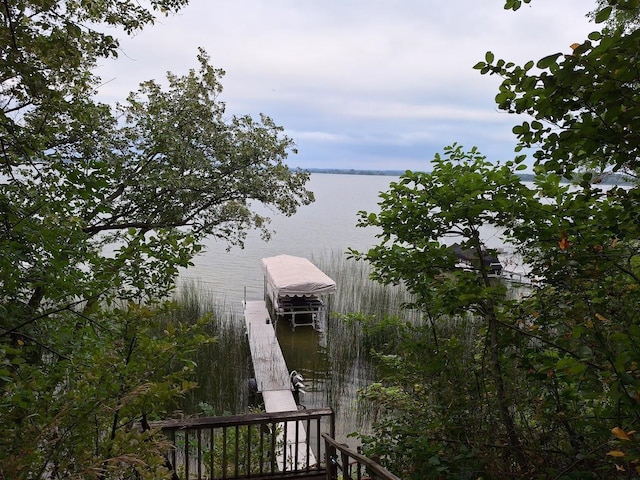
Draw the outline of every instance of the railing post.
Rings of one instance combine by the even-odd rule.
[[[297,420],[295,423],[295,438],[294,443],[295,441],[293,456],[294,454],[293,461],[293,469],[298,471],[299,467],[299,423]]]
[[[235,450],[234,455],[235,459],[234,474],[235,478],[238,478],[239,470],[240,453],[239,450],[239,442],[240,430],[238,425],[236,425],[235,428],[235,446],[234,444]]]
[[[225,479],[227,478],[227,468],[228,464],[227,451],[227,428],[225,425],[222,429],[222,478]]]
[[[350,479],[351,477],[350,466],[350,458],[348,454],[344,451],[341,451],[342,471],[342,475],[344,479]]]
[[[202,471],[202,430],[198,428],[197,433],[197,470],[198,480],[202,479],[203,478]]]
[[[260,466],[259,467],[259,472],[261,476],[264,472],[265,463],[264,450],[264,430],[268,424],[262,424],[262,422],[259,426],[259,448],[260,452],[259,457]]]
[[[326,470],[326,480],[337,480],[337,464],[336,466],[337,459],[336,450],[334,446],[325,439]]]
[[[252,441],[252,426],[248,424],[247,428],[247,432],[246,439],[247,437],[246,447],[247,455],[246,459],[245,474],[248,476],[251,472],[251,460],[252,451],[251,447]]]
[[[185,472],[185,477],[188,479],[190,476],[190,468],[189,461],[190,463],[189,452],[189,442],[190,440],[189,435],[189,431],[185,430],[184,438],[185,440],[184,452]]]
[[[271,447],[270,452],[271,450],[270,459],[270,472],[271,474],[276,471],[276,440],[277,433],[278,423],[274,422],[271,425],[271,432],[270,439]]]
[[[210,461],[210,477],[215,479],[215,461],[214,463],[215,455],[215,448],[216,444],[215,439],[215,432],[214,428],[210,428],[209,431],[210,437],[209,441]]]

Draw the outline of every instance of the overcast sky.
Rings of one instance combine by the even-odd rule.
[[[571,52],[570,44],[581,41],[595,28],[584,16],[595,5],[593,0],[537,0],[515,12],[503,10],[504,0],[193,0],[180,14],[164,18],[134,38],[121,40],[122,52],[116,61],[104,61],[98,71],[104,83],[98,94],[109,102],[122,99],[142,81],[150,79],[163,80],[167,70],[180,75],[197,66],[197,47],[203,47],[210,55],[214,66],[225,70],[223,99],[229,113],[267,114],[295,140],[300,153],[289,157],[289,166],[307,168],[390,169],[429,170],[429,159],[454,141],[468,148],[476,146],[492,160],[512,159],[515,140],[511,130],[517,119],[497,110],[493,101],[500,79],[481,75],[472,68],[490,49],[497,57],[521,63],[557,52]]]

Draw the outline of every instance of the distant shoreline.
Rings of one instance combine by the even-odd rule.
[[[400,176],[406,173],[406,170],[376,170],[354,169],[320,168],[305,168],[301,169],[311,173],[334,174],[355,175],[393,176]],[[632,183],[625,179],[626,178],[622,175],[610,173],[603,176],[600,183],[604,184],[621,185],[631,185]],[[523,181],[533,181],[535,177],[535,174],[519,173],[516,175]],[[568,183],[564,178],[562,183]]]
[[[340,169],[318,168],[305,168],[301,169],[311,173],[341,174],[356,175],[367,175],[390,176],[399,176],[404,174],[407,170],[374,170],[352,169]]]

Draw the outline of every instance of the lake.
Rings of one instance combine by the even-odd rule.
[[[255,231],[249,232],[244,249],[236,247],[227,252],[225,243],[213,240],[207,242],[203,253],[194,259],[195,265],[182,273],[181,280],[193,280],[206,287],[227,304],[240,309],[243,299],[251,300],[263,299],[263,281],[262,258],[283,254],[305,257],[312,260],[343,253],[350,247],[364,251],[375,244],[378,230],[371,227],[357,228],[358,211],[378,212],[379,192],[388,190],[389,183],[398,180],[398,176],[312,173],[308,187],[315,194],[316,200],[312,205],[301,207],[297,214],[291,217],[272,215],[272,228],[275,232],[269,242],[263,242]],[[483,236],[484,243],[491,248],[506,248],[498,232],[494,227],[486,227]],[[524,267],[517,257],[508,254],[500,257],[506,269],[519,273],[524,273]],[[449,238],[447,242],[453,243],[456,239]]]
[[[213,240],[205,244],[205,251],[193,260],[195,265],[181,275],[181,280],[194,280],[209,288],[228,304],[240,306],[246,289],[246,299],[251,300],[263,298],[263,283],[262,258],[283,254],[305,257],[311,259],[334,253],[344,253],[348,248],[365,249],[375,244],[375,228],[356,228],[358,210],[377,211],[378,192],[387,190],[390,182],[395,181],[398,177],[378,175],[358,175],[313,173],[307,187],[315,194],[316,200],[312,205],[301,207],[297,214],[291,217],[272,215],[272,228],[275,232],[269,242],[262,241],[256,232],[250,232],[243,249],[235,247],[227,253],[225,243]]]

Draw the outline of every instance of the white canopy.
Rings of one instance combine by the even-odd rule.
[[[277,300],[278,296],[313,296],[334,293],[336,289],[336,283],[310,261],[305,258],[286,255],[280,255],[261,259],[265,269],[265,287],[270,297]]]

